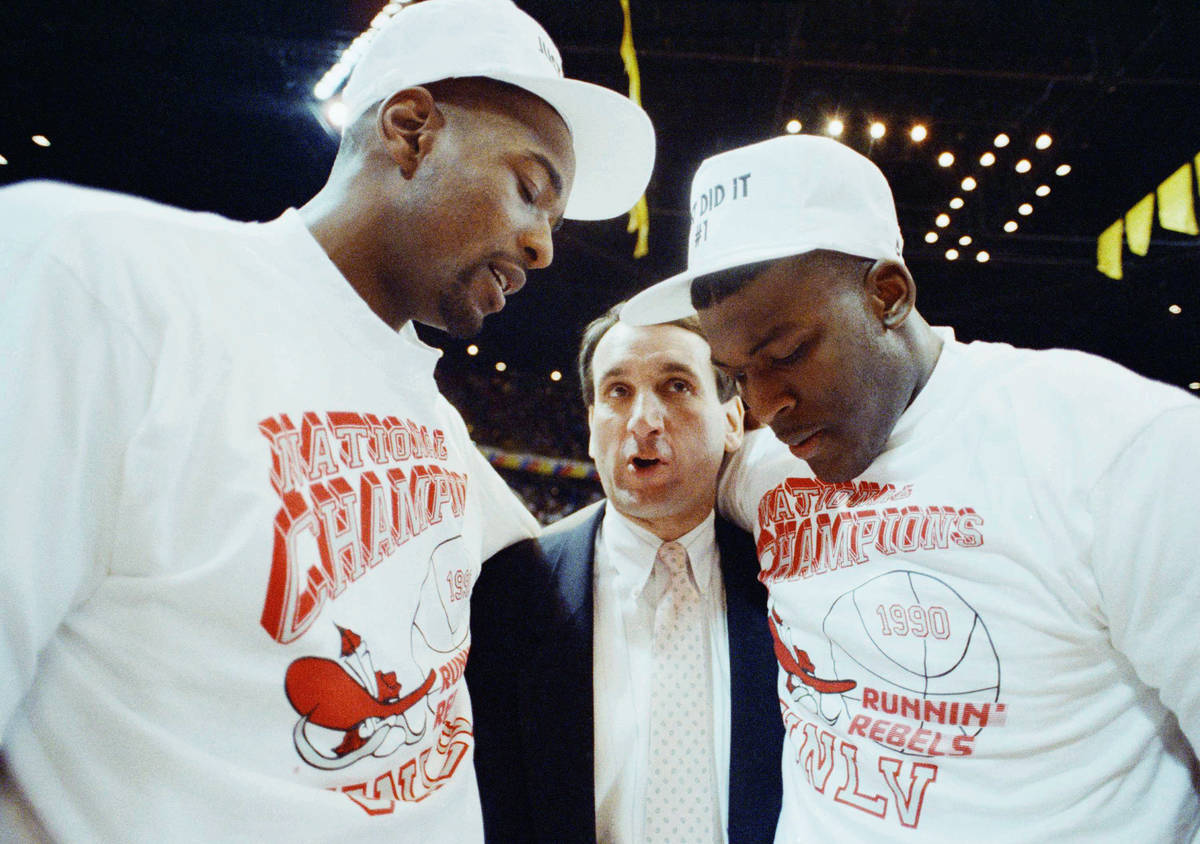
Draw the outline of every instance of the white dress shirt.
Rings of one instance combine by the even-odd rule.
[[[654,602],[666,586],[652,567],[662,540],[622,515],[608,505],[595,544],[594,592],[594,697],[595,799],[597,840],[606,844],[635,844],[642,840],[643,796],[648,774],[650,692],[653,667]],[[704,599],[711,658],[714,754],[720,816],[719,842],[727,841],[730,725],[730,668],[725,598],[715,534],[715,516],[711,513],[701,524],[677,540],[687,548],[693,577]]]

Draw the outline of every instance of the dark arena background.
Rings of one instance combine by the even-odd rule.
[[[601,310],[685,265],[690,175],[705,156],[789,131],[830,134],[874,159],[892,182],[921,310],[931,323],[954,325],[959,337],[1091,350],[1156,379],[1200,392],[1200,236],[1195,235],[1196,158],[1200,148],[1200,11],[1196,3],[1046,0],[629,0],[642,101],[658,132],[658,162],[648,190],[649,253],[636,259],[626,220],[568,224],[556,238],[555,259],[475,338],[461,342],[427,330],[422,336],[446,351],[438,377],[486,452],[545,522],[552,521],[600,495],[586,456],[586,426],[572,363],[579,332]],[[268,219],[307,200],[322,184],[338,143],[328,100],[318,100],[313,88],[386,5],[380,0],[18,2],[5,5],[0,33],[0,184],[45,177],[137,194],[175,205],[246,219]],[[620,0],[519,0],[558,42],[568,74],[628,92],[629,80],[619,51],[625,22]]]

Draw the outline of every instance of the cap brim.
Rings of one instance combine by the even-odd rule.
[[[576,161],[575,179],[565,211],[565,217],[578,220],[607,219],[629,211],[643,194],[651,174],[655,158],[655,134],[651,121],[645,112],[628,98],[608,88],[574,79],[529,76],[507,73],[488,73],[491,77],[524,88],[547,102],[561,115],[571,131]]]
[[[734,251],[723,256],[721,260],[705,267],[691,268],[657,283],[636,294],[626,301],[620,312],[620,320],[631,325],[652,325],[684,318],[696,313],[691,301],[691,282],[698,277],[750,264],[779,259],[821,248],[821,244],[807,244],[796,242]]]
[[[634,295],[622,305],[619,315],[620,321],[635,326],[653,325],[672,321],[694,315],[695,311],[691,303],[690,288],[694,274],[685,272],[659,282]]]

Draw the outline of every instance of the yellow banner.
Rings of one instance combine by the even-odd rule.
[[[1146,255],[1149,246],[1153,224],[1154,208],[1155,201],[1154,194],[1148,194],[1128,211],[1125,216],[1126,236],[1130,251],[1137,255],[1142,256]]]
[[[1186,163],[1160,184],[1156,190],[1157,195],[1159,222],[1163,229],[1193,235],[1199,234],[1193,198],[1193,184],[1191,163]]]
[[[1124,224],[1123,219],[1118,219],[1103,232],[1098,239],[1097,268],[1100,272],[1113,279],[1119,280],[1123,278],[1122,255]]]
[[[636,104],[641,105],[641,86],[640,73],[633,41],[630,5],[630,0],[620,0],[624,18],[624,28],[619,51],[629,80],[629,98]],[[626,231],[632,233],[637,232],[637,238],[633,254],[636,259],[648,255],[649,212],[644,194],[630,212]]]

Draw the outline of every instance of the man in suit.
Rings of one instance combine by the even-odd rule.
[[[741,446],[743,413],[733,383],[714,369],[695,320],[635,328],[619,322],[616,307],[587,327],[579,355],[579,374],[590,427],[590,448],[607,498],[555,525],[540,538],[515,545],[487,561],[472,595],[472,648],[466,671],[476,724],[476,764],[489,842],[772,842],[781,800],[779,765],[782,738],[773,650],[751,537],[714,516],[717,479],[724,457]]]

